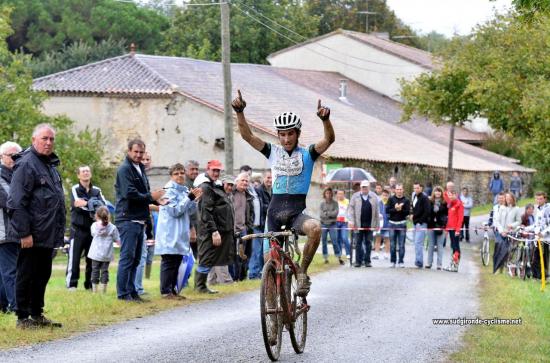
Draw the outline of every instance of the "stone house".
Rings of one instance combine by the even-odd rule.
[[[183,58],[145,55],[132,53],[35,79],[33,89],[46,92],[50,97],[43,103],[43,111],[49,115],[63,114],[74,120],[76,129],[99,128],[107,141],[104,152],[109,162],[118,163],[124,154],[126,143],[129,138],[138,136],[145,140],[157,171],[152,180],[155,186],[163,185],[168,178],[166,170],[173,163],[195,158],[203,168],[207,160],[215,158],[224,161],[223,90],[221,63]],[[332,72],[301,70],[250,64],[232,64],[233,92],[240,88],[247,103],[246,116],[254,132],[268,142],[278,142],[272,126],[273,117],[282,112],[291,110],[301,115],[303,127],[300,143],[308,146],[322,138],[321,121],[315,116],[318,98],[331,108],[331,117],[336,133],[336,142],[316,164],[307,207],[315,215],[318,209],[325,167],[329,164],[358,165],[368,168],[380,180],[386,180],[394,174],[408,185],[413,180],[442,182],[447,164],[447,145],[432,135],[414,131],[410,126],[396,123],[400,113],[398,102],[356,82],[349,81],[347,100],[340,100],[339,86],[342,75]],[[517,169],[528,179],[533,170],[522,167],[513,160],[483,150],[471,145],[457,141],[454,163],[459,184],[469,185],[478,200],[485,200],[485,187],[493,170],[498,170],[506,174]],[[234,166],[249,164],[257,171],[265,170],[268,166],[264,157],[242,140],[234,125]]]

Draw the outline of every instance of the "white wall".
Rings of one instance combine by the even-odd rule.
[[[171,99],[151,98],[136,99],[124,98],[54,96],[43,102],[43,111],[49,115],[65,115],[75,121],[75,130],[82,130],[88,127],[92,129],[100,129],[107,141],[103,153],[109,162],[118,164],[126,152],[128,138],[141,137],[147,145],[147,150],[151,153],[154,167],[167,168],[177,162],[184,162],[189,159],[197,160],[203,169],[209,159],[225,160],[224,152],[214,145],[215,139],[224,136],[223,114],[194,101],[178,96],[176,103],[176,114],[172,116],[167,114],[166,107]],[[266,170],[269,166],[265,157],[243,141],[235,126],[234,141],[234,165],[237,169],[241,165],[247,164],[257,171]],[[313,181],[308,198],[308,212],[318,218],[321,195],[319,184],[321,180],[321,158],[316,164],[313,175]],[[152,187],[160,187],[168,180],[168,176],[152,175]],[[273,136],[263,133],[258,133],[261,138],[270,142],[277,142]]]
[[[400,88],[399,79],[404,78],[408,80],[412,79],[419,74],[427,71],[426,69],[396,56],[390,54],[341,34],[336,34],[329,37],[321,39],[316,42],[304,45],[273,56],[267,59],[271,65],[278,67],[336,72],[365,86],[394,99],[399,99]],[[329,50],[322,46],[329,47],[335,51]],[[326,54],[326,57],[319,54]]]

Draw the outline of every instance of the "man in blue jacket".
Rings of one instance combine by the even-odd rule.
[[[145,151],[145,143],[139,139],[134,139],[128,142],[127,156],[117,171],[115,186],[116,194],[116,225],[120,233],[121,245],[117,276],[117,295],[120,300],[140,302],[144,301],[138,295],[135,284],[135,277],[141,258],[145,228],[149,214],[149,204],[156,203],[163,205],[167,202],[162,198],[165,192],[161,189],[151,192],[144,166],[141,162]]]
[[[60,161],[54,152],[55,130],[50,124],[39,124],[34,130],[32,137],[32,146],[21,153],[13,156],[15,163],[8,201],[8,208],[11,214],[10,224],[15,234],[21,241],[21,249],[18,256],[16,282],[17,327],[23,329],[29,329],[41,327],[61,327],[60,323],[53,322],[43,316],[44,298],[47,284],[51,275],[53,249],[62,245],[64,240],[65,222],[65,211],[64,196],[61,178],[56,168]]]

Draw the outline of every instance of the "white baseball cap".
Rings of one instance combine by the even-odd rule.
[[[363,180],[360,185],[360,187],[370,187],[370,184],[368,180]]]

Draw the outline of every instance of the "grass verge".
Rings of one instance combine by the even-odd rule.
[[[449,361],[460,362],[548,362],[550,355],[550,285],[544,292],[540,291],[541,284],[539,280],[530,280],[524,281],[517,278],[511,278],[507,273],[492,275],[492,265],[481,268],[480,285],[480,300],[481,306],[480,317],[490,319],[495,317],[507,319],[521,318],[523,324],[515,325],[471,326],[465,334],[463,348],[458,352],[451,355]]]
[[[103,326],[156,313],[165,310],[206,300],[217,299],[233,294],[259,288],[261,280],[248,280],[230,285],[214,287],[221,292],[215,295],[196,294],[191,287],[185,288],[182,293],[188,300],[182,301],[165,300],[161,298],[159,288],[160,281],[159,270],[160,261],[159,257],[155,257],[151,279],[144,279],[144,288],[149,294],[145,296],[150,302],[143,304],[138,304],[119,301],[116,296],[116,270],[117,262],[112,262],[110,270],[110,281],[107,294],[94,294],[81,288],[74,292],[69,292],[65,287],[65,272],[66,256],[58,256],[54,261],[54,269],[48,285],[45,300],[45,315],[53,320],[63,322],[63,328],[59,329],[21,330],[15,328],[16,318],[13,314],[0,314],[0,349],[31,345],[38,343],[67,337],[80,333],[94,330]],[[309,269],[309,273],[313,274],[326,271],[339,265],[337,260],[332,256],[329,264],[325,264],[321,255],[316,255]]]
[[[492,202],[487,204],[479,205],[474,207],[471,212],[471,216],[488,215],[491,211],[493,207],[493,206]],[[530,203],[534,203],[534,198],[527,198],[519,200],[518,205],[518,206],[523,207],[527,204]]]

